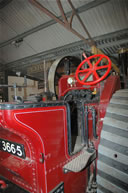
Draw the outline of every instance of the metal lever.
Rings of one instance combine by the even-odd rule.
[[[95,108],[90,109],[92,110],[92,114],[93,124],[93,135],[96,140],[98,137],[96,131],[96,112]]]

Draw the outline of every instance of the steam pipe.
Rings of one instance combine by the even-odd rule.
[[[86,122],[85,129],[86,143],[88,147],[88,136],[89,138],[88,134],[89,136],[88,131],[88,106],[86,106],[85,109],[85,114]]]
[[[93,107],[91,110],[92,110],[92,114],[93,124],[93,135],[95,139],[97,139],[96,128],[96,111]]]
[[[87,141],[85,130],[85,107],[83,102],[82,105],[82,126],[83,124],[82,131],[82,142],[84,143],[88,142]]]
[[[0,84],[1,89],[3,86],[3,88],[8,87],[14,87],[14,83],[13,85],[8,85],[4,84],[6,85],[3,84],[1,86]],[[21,85],[23,86],[16,85],[16,87],[27,87],[27,85]]]
[[[47,81],[46,68],[46,63],[44,59],[44,91],[46,94],[47,90]]]
[[[24,84],[22,85],[18,85],[15,83],[11,85],[3,84],[0,85],[1,88],[11,87],[15,88],[22,87],[27,87],[27,79],[25,75],[24,78]]]

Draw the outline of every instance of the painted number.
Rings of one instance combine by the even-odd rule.
[[[17,155],[21,157],[22,155],[21,147],[17,145]]]
[[[11,152],[11,150],[10,143],[8,141],[6,144],[6,148],[9,153]]]
[[[11,150],[14,155],[16,152],[15,145],[13,144],[11,144]]]
[[[2,148],[3,150],[13,154],[16,154],[20,157],[24,156],[23,155],[21,148],[19,145],[10,144],[9,142],[2,141]]]
[[[5,141],[2,141],[3,147],[2,148],[5,152],[6,150],[6,145]]]

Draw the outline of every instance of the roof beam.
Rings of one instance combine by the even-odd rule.
[[[33,63],[38,63],[42,61],[43,59],[48,60],[56,59],[57,57],[72,54],[76,54],[80,53],[81,48],[85,48],[83,49],[88,50],[91,48],[85,44],[84,43],[83,41],[79,41],[67,45],[52,49],[48,51],[46,51],[30,56],[5,64],[5,66],[6,69],[19,68],[25,68],[29,66]],[[114,46],[128,43],[128,27],[127,29],[114,32],[104,35],[96,37],[94,39],[96,43],[98,48],[102,49],[112,47],[110,46]],[[127,33],[127,37],[124,38],[124,37]]]
[[[44,13],[61,25],[69,31],[71,32],[82,40],[87,44],[91,46],[95,44],[90,35],[87,29],[81,19],[79,15],[80,14],[77,14],[73,5],[71,1],[69,0],[68,1],[72,9],[72,14],[69,22],[68,20],[65,13],[64,12],[63,7],[61,1],[62,0],[56,0],[58,7],[59,8],[63,19],[60,19],[53,13],[41,4],[39,1],[35,0],[29,0],[32,4]],[[73,18],[74,15],[76,15],[80,23],[83,28],[89,39],[86,39],[82,34],[77,31],[72,26],[72,22],[71,22]]]
[[[29,30],[21,34],[16,36],[16,37],[10,39],[0,44],[0,48],[1,48],[10,44],[14,41],[16,41],[16,40],[24,38],[34,33],[39,31],[40,30],[44,29],[52,25],[57,23],[56,21],[52,19],[52,20],[49,21],[43,24],[36,26],[36,27]],[[97,1],[93,1],[80,7],[76,9],[76,12],[79,14],[84,12],[95,7],[107,2],[111,0],[95,0]],[[67,17],[70,17],[72,15],[72,11],[68,12],[64,15]],[[59,16],[61,17],[57,17],[60,19],[62,19],[62,16]]]

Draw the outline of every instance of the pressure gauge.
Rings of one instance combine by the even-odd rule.
[[[67,80],[68,84],[72,85],[74,81],[75,80],[71,77],[70,76]]]

